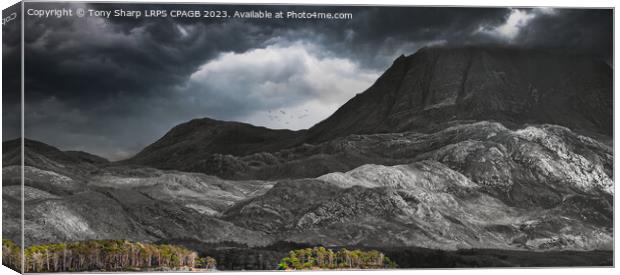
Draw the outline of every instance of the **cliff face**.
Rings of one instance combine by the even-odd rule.
[[[402,56],[364,93],[359,94],[344,105],[333,115],[310,129],[308,135],[309,141],[322,141],[352,134],[391,132],[401,132],[407,130],[428,130],[453,120],[487,120],[498,121],[512,127],[528,123],[546,123],[562,125],[574,129],[594,132],[611,136],[613,107],[612,69],[604,62],[587,56],[562,52],[500,48],[439,48],[423,49],[408,57]]]

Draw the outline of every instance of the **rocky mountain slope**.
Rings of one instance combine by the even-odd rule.
[[[62,151],[54,147],[38,141],[28,139],[24,139],[24,162],[26,166],[36,167],[36,168],[50,171],[54,171],[63,174],[69,174],[77,176],[84,175],[102,165],[107,165],[109,161],[101,157],[84,152],[78,151]],[[21,165],[21,139],[15,139],[3,142],[3,166],[16,165]]]
[[[306,144],[316,144],[355,134],[397,133],[409,131],[432,132],[445,128],[459,121],[495,121],[513,129],[528,124],[557,124],[591,136],[609,138],[613,130],[613,76],[611,67],[605,62],[590,56],[560,51],[489,47],[465,47],[461,48],[434,47],[422,49],[410,56],[400,56],[394,63],[370,88],[351,99],[328,118],[305,131],[272,130],[240,123],[217,121],[209,119],[194,120],[177,126],[155,143],[149,146],[126,163],[140,164],[158,168],[211,173],[212,162],[227,161],[222,155],[242,156],[263,152],[272,152]]]
[[[303,136],[303,131],[275,130],[243,123],[219,121],[206,118],[193,120],[175,127],[159,140],[145,148],[135,156],[122,163],[139,164],[164,169],[191,170],[186,168],[189,164],[202,162],[206,156],[217,154],[224,154],[241,155],[276,150],[298,144]]]
[[[347,102],[334,115],[306,131],[273,130],[241,123],[199,119],[178,126],[130,160],[113,163],[83,152],[67,152],[39,142],[26,140],[25,152],[26,244],[91,239],[121,239],[162,242],[174,241],[262,246],[282,241],[334,246],[404,247],[411,246],[441,249],[475,248],[549,250],[608,250],[613,248],[613,170],[611,68],[586,56],[542,51],[490,48],[429,48],[399,59],[371,88]],[[19,144],[13,141],[3,143],[3,220],[19,222],[20,189]],[[16,239],[20,230],[14,226],[3,226],[3,235]]]
[[[612,135],[613,106],[612,68],[603,61],[590,56],[551,50],[531,50],[495,47],[434,47],[422,49],[410,56],[402,56],[367,90],[347,102],[332,116],[311,128],[308,133],[308,141],[323,141],[351,134],[388,133],[414,129],[430,129],[441,127],[442,123],[456,119],[463,120],[492,120],[501,122],[510,127],[531,123],[546,123],[562,125],[570,128]]]
[[[447,249],[470,247],[503,248],[526,247],[540,249],[569,247],[579,249],[610,248],[613,222],[612,148],[558,126],[532,126],[514,131],[507,129],[498,123],[482,122],[459,126],[431,135],[416,135],[408,133],[411,138],[401,138],[401,142],[390,144],[397,150],[376,150],[393,156],[426,148],[425,154],[418,151],[401,165],[393,166],[366,164],[344,173],[338,172],[325,174],[315,180],[299,181],[281,181],[264,195],[233,207],[225,213],[225,218],[239,225],[277,235],[286,240],[297,242],[316,242],[333,245],[418,246]],[[455,132],[461,132],[463,136],[455,137]],[[435,149],[429,144],[437,144]]]
[[[177,238],[197,239],[214,242],[229,241],[252,244],[265,244],[269,239],[259,232],[253,232],[216,218],[219,213],[237,201],[264,193],[272,184],[259,181],[231,182],[202,174],[167,172],[146,168],[113,167],[107,168],[102,161],[98,166],[90,166],[92,158],[76,160],[74,152],[63,152],[53,147],[29,140],[25,149],[25,156],[36,156],[35,160],[45,160],[44,165],[32,166],[28,160],[24,168],[25,226],[26,244],[49,243],[78,240],[97,239],[123,239],[149,241]],[[20,166],[9,163],[3,169],[3,226],[3,236],[18,239],[19,229],[11,224],[18,224],[20,202]],[[57,172],[60,166],[66,172]]]
[[[408,132],[395,134],[355,135],[337,142],[350,146],[329,147],[333,152],[317,156],[335,163],[348,159],[375,160],[376,164],[363,164],[351,169],[341,166],[343,172],[330,172],[319,175],[273,180],[227,180],[203,174],[124,166],[103,166],[79,176],[58,173],[30,166],[26,166],[26,236],[28,244],[81,239],[121,238],[132,240],[196,239],[206,243],[228,241],[254,246],[280,241],[329,245],[412,246],[444,249],[470,248],[533,249],[610,249],[612,242],[613,214],[612,147],[559,126],[537,125],[511,131],[498,123],[479,122],[459,125],[431,134]],[[305,167],[314,167],[316,155],[308,154],[267,170],[281,171],[288,164],[295,171],[306,171]],[[17,208],[19,185],[5,186],[5,210]],[[3,179],[17,178],[18,166],[4,166]],[[322,167],[310,173],[333,170],[328,167]]]

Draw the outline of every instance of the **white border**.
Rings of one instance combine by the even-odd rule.
[[[286,0],[240,0],[236,1],[214,0],[201,1],[191,0],[140,0],[128,1],[108,0],[107,2],[152,2],[206,3],[249,3],[262,4],[266,3],[275,4],[320,4],[365,5],[398,5],[405,6],[409,5],[434,6],[480,6],[485,7],[500,6],[523,7],[541,6],[558,7],[584,7],[615,8],[615,2],[610,0],[589,0],[585,1],[569,0],[449,0],[418,0],[414,1],[398,0]],[[501,269],[486,268],[484,269],[425,269],[382,271],[320,271],[312,274],[333,274],[362,275],[377,274],[402,275],[415,273],[423,275],[428,274],[436,274],[482,275],[511,274],[520,275],[526,272],[530,275],[550,275],[557,274],[568,275],[589,273],[596,274],[617,274],[616,268],[537,268],[521,269],[517,268]],[[614,144],[619,144],[620,138],[616,130],[620,123],[616,112],[614,112]],[[616,31],[618,27],[618,22],[615,18],[614,11],[614,53],[618,46]],[[18,2],[13,0],[0,0],[0,7],[4,9]],[[614,69],[614,91],[618,91],[618,72]],[[620,174],[620,169],[618,165],[618,158],[614,158],[614,175]],[[0,274],[18,274],[1,265]],[[163,274],[170,275],[179,273],[159,273],[126,273],[130,274]],[[248,272],[242,274],[265,274],[265,272],[256,271]],[[614,96],[614,107],[619,105],[619,97]],[[68,0],[64,2],[104,2],[102,1],[83,1]],[[618,220],[618,211],[614,211],[614,221]],[[618,265],[618,252],[614,255],[616,266]],[[614,54],[614,64],[618,64],[618,57]],[[618,238],[614,238],[615,247],[618,248]],[[119,271],[110,274],[121,274]],[[230,274],[239,272],[226,272]],[[1,117],[1,105],[0,107],[0,119]],[[614,156],[616,150],[614,145]],[[615,202],[618,197],[614,197]]]

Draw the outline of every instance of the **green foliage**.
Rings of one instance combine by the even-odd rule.
[[[357,250],[348,250],[343,248],[336,252],[322,247],[299,249],[290,251],[287,257],[282,258],[278,266],[280,270],[296,269],[294,270],[315,269],[373,269],[396,268],[396,264],[382,253],[376,250],[367,251]]]
[[[80,242],[33,245],[24,249],[25,263],[24,272],[52,272],[75,271],[111,271],[151,269],[160,269],[203,268],[214,269],[216,265],[215,261],[212,257],[199,258],[197,253],[181,246],[167,245],[160,245],[120,240],[92,240]],[[3,240],[3,263],[15,264],[20,262],[20,249],[11,240]]]
[[[2,241],[2,264],[16,271],[21,272],[21,251],[20,246],[16,245],[13,241],[4,239]]]
[[[195,266],[196,268],[207,269],[215,269],[216,267],[216,261],[214,258],[210,257],[205,257],[203,258],[198,258],[196,261]]]
[[[286,262],[283,261],[278,264],[278,269],[283,270],[288,270],[289,268],[289,267]]]

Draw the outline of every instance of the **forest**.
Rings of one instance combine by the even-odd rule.
[[[24,272],[106,271],[151,270],[211,270],[216,268],[216,262],[214,258],[208,257],[199,257],[197,253],[181,246],[162,244],[152,244],[119,240],[91,240],[80,242],[34,245],[25,248],[24,252],[25,258]],[[3,252],[2,259],[3,263],[13,269],[20,270],[20,251],[19,246],[9,240],[3,240]]]
[[[2,244],[2,264],[18,272],[21,272],[21,256],[20,247],[10,240],[3,239]]]
[[[350,250],[343,248],[335,252],[324,247],[315,247],[311,248],[299,249],[290,251],[287,257],[283,258],[280,262],[278,268],[282,270],[326,269],[376,269],[397,268],[396,263],[391,260],[382,253],[376,250],[366,251],[358,250]]]
[[[151,244],[119,240],[91,241],[30,246],[26,248],[26,272],[99,271],[146,271],[185,270],[189,271],[228,270],[261,270],[346,269],[399,268],[478,267],[511,267],[580,266],[606,266],[613,265],[613,251],[549,251],[545,252],[471,249],[448,251],[411,247],[331,247],[327,248],[317,245],[280,242],[263,247],[252,247],[231,243],[207,243],[194,241],[168,240],[172,243]],[[9,240],[3,240],[3,264],[21,273],[20,246]]]

